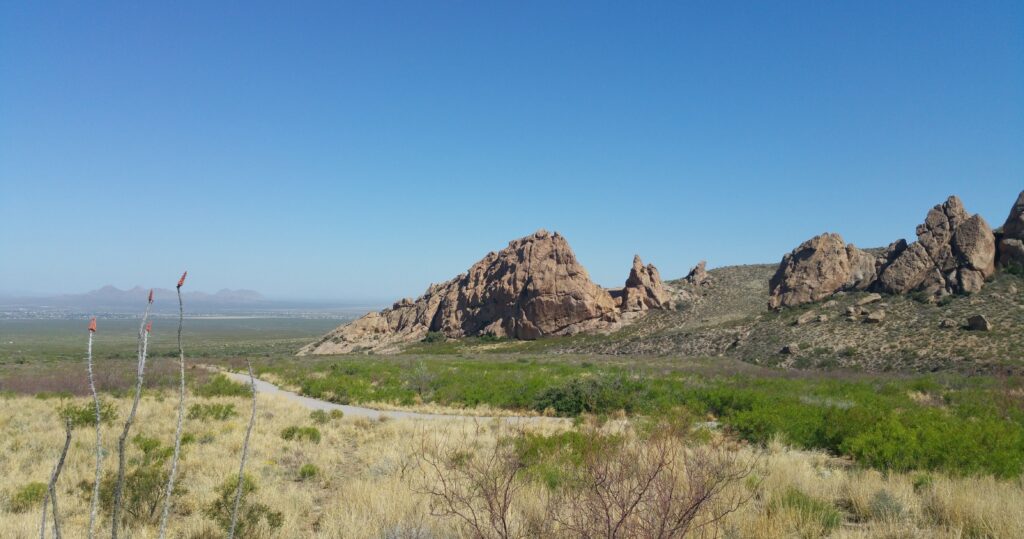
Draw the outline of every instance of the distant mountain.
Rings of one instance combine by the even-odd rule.
[[[82,294],[78,294],[55,296],[52,300],[65,303],[85,301],[94,302],[110,302],[114,303],[129,302],[137,304],[146,299],[149,289],[138,286],[128,290],[122,290],[110,285]],[[183,299],[192,302],[209,302],[221,304],[244,304],[267,301],[265,297],[257,291],[241,289],[236,290],[222,289],[213,294],[199,291],[183,292]],[[155,301],[166,300],[177,300],[176,290],[157,288],[153,291]]]

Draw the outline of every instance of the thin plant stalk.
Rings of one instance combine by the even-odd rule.
[[[243,443],[238,476],[238,481],[232,514],[229,534],[228,539],[234,539],[236,529],[238,513],[243,490],[244,478],[244,471],[246,463],[250,437],[256,419],[257,403],[257,392],[251,362],[248,358],[246,359],[251,388],[252,400],[251,413],[250,418]]]
[[[148,338],[151,327],[148,318],[153,301],[153,292],[152,289],[139,327],[137,355],[137,379],[133,402],[122,432],[118,441],[118,471],[113,498],[112,521],[112,539],[117,539],[125,478],[126,442],[135,418],[140,400],[143,384],[148,344]]]
[[[65,422],[66,434],[65,442],[62,451],[51,475],[47,491],[43,501],[42,518],[40,530],[40,539],[45,539],[46,532],[47,514],[48,504],[52,503],[53,523],[54,535],[57,539],[61,538],[60,524],[56,493],[56,485],[62,470],[70,444],[72,435],[72,423],[70,418],[66,418]]]
[[[184,412],[185,390],[185,370],[184,355],[182,343],[183,311],[183,304],[181,290],[187,275],[187,270],[181,277],[177,285],[177,293],[179,304],[179,323],[177,333],[177,340],[179,355],[180,378],[177,423],[171,467],[165,492],[164,506],[160,524],[159,538],[164,539],[166,535],[166,530],[172,498],[180,453]]]
[[[94,318],[90,321],[87,351],[87,362],[89,382],[95,408],[95,427],[96,433],[95,456],[95,473],[92,497],[90,507],[90,514],[88,532],[89,539],[93,539],[98,506],[102,466],[101,410],[101,408],[95,384],[92,349],[93,345],[93,339],[96,329],[96,319]]]

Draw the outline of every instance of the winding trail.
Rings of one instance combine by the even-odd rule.
[[[563,422],[568,423],[570,419],[535,416],[482,416],[426,413],[406,411],[382,410],[350,405],[343,405],[300,395],[294,392],[283,389],[272,383],[256,378],[255,382],[257,392],[261,394],[277,395],[311,410],[340,410],[347,416],[379,420],[382,416],[394,419],[429,420],[467,420],[488,421],[496,419],[513,424],[519,424]],[[222,370],[221,372],[231,380],[248,385],[249,376]]]

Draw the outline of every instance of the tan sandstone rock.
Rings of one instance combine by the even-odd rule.
[[[1001,265],[1006,266],[1013,264],[1024,266],[1024,191],[1022,191],[1013,205],[1007,218],[1002,227],[1002,238],[999,245],[999,261]]]
[[[917,227],[918,241],[910,245],[882,270],[878,279],[878,287],[883,291],[899,294],[920,290],[938,295],[957,292],[977,292],[983,287],[984,281],[994,273],[995,237],[988,225],[979,215],[969,216],[958,197],[950,196],[946,202],[931,209],[922,224]]]
[[[784,257],[778,269],[769,282],[770,296],[768,304],[771,309],[798,305],[821,300],[830,296],[851,280],[850,262],[845,243],[840,235],[832,233],[825,233],[806,241]]]
[[[432,285],[416,300],[401,300],[388,309],[372,313],[334,330],[301,350],[300,354],[327,354],[363,351],[392,352],[404,344],[421,340],[430,332],[439,332],[450,338],[486,334],[519,339],[534,339],[547,335],[559,335],[613,327],[623,322],[623,313],[667,307],[668,296],[654,265],[644,266],[637,256],[628,280],[617,301],[607,290],[592,282],[562,235],[541,230],[534,234],[511,242],[504,250],[490,253],[464,273],[445,283]]]
[[[708,284],[710,283],[710,276],[706,270],[706,261],[702,260],[691,269],[685,278],[688,283],[696,286]]]

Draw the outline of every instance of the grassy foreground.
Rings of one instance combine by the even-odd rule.
[[[511,448],[502,454],[515,463],[506,521],[512,536],[526,537],[539,530],[552,537],[571,537],[572,507],[559,489],[582,477],[587,449],[614,441],[645,458],[649,455],[643,422],[626,420],[582,421],[575,427],[539,422],[522,433],[499,424],[457,420],[427,424],[395,420],[383,422],[316,416],[279,398],[261,397],[249,468],[255,489],[244,503],[259,510],[250,537],[473,537],[475,531],[459,518],[441,516],[444,507],[435,495],[439,481],[422,454],[438,456],[444,469],[487,469],[497,448]],[[1024,537],[1024,486],[1019,479],[1003,481],[987,477],[951,477],[944,474],[890,473],[858,469],[821,452],[792,450],[770,441],[763,451],[744,444],[717,444],[717,435],[678,432],[678,463],[688,463],[683,453],[706,449],[712,456],[747,466],[743,475],[727,483],[722,491],[743,503],[704,530],[728,537]],[[223,536],[214,512],[223,482],[235,473],[245,424],[244,414],[222,414],[226,406],[245,411],[246,398],[192,396],[189,404],[202,405],[186,426],[189,441],[182,464],[182,490],[175,498],[171,537],[199,538]],[[0,401],[0,465],[6,472],[0,485],[0,537],[28,537],[38,533],[39,507],[25,485],[46,480],[63,439],[56,412],[60,401],[8,396]],[[88,517],[87,485],[92,476],[92,432],[76,431],[58,493],[65,530],[84,530]],[[136,431],[142,441],[131,445],[129,473],[138,470],[173,439],[174,399],[155,395],[143,399]],[[130,537],[155,537],[157,529],[145,511],[147,498],[141,494],[137,510],[128,520]],[[107,472],[113,471],[118,420],[104,429]],[[695,476],[682,472],[672,480],[680,487],[691,486]],[[123,419],[128,399],[112,401]],[[295,434],[316,431],[316,437]],[[101,534],[110,524],[103,518]],[[291,440],[281,439],[290,430]]]

